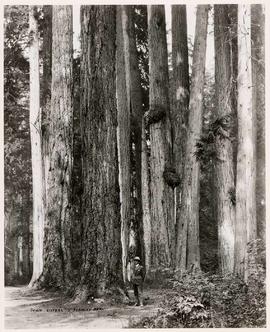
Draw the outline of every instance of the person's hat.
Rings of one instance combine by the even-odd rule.
[[[134,256],[134,261],[140,261],[140,257],[136,256],[135,258]]]

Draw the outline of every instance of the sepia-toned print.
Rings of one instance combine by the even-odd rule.
[[[179,328],[266,328],[266,269],[265,124],[265,4],[134,4],[73,4],[64,4],[4,5],[4,43],[4,276],[5,280],[4,319],[5,329]]]

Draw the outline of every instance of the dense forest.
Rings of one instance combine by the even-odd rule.
[[[73,29],[73,9],[70,5],[44,6],[4,6],[4,114],[5,194],[5,286],[27,285],[31,289],[59,292],[72,300],[74,304],[86,303],[91,298],[118,298],[121,303],[128,303],[130,284],[130,265],[135,255],[140,257],[145,273],[145,288],[173,290],[173,294],[163,299],[162,308],[156,315],[142,318],[129,327],[264,327],[266,323],[265,251],[265,15],[263,4],[197,5],[194,40],[190,40],[186,5],[171,5],[171,30],[167,25],[164,5],[81,5],[80,10],[80,51],[74,54]],[[206,71],[207,36],[211,32],[214,37],[214,72]],[[168,33],[170,29],[172,50],[168,51]]]

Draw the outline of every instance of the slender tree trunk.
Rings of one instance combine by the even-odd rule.
[[[81,34],[82,38],[81,77],[81,114],[82,148],[83,154],[82,158],[83,180],[84,185],[82,213],[84,231],[83,236],[83,252],[80,284],[77,289],[75,302],[86,300],[89,295],[101,295],[109,288],[119,287],[123,284],[122,265],[120,204],[118,177],[117,146],[117,117],[115,77],[116,27],[116,6],[81,6]]]
[[[257,135],[256,150],[257,169],[256,184],[256,202],[257,224],[257,230],[259,237],[265,241],[265,227],[266,229],[265,220],[265,45],[264,47],[265,39],[265,19],[262,4],[257,4],[255,5],[251,5],[251,36],[252,42],[251,47],[252,63],[253,107],[256,114]]]
[[[173,153],[175,169],[182,179],[183,174],[185,145],[186,141],[188,121],[189,95],[189,66],[188,55],[187,32],[186,5],[172,5],[172,54],[173,76],[173,114],[172,118],[173,130]],[[175,216],[176,220],[175,221],[176,228],[177,230],[180,218],[181,194],[181,184],[175,188],[175,204],[176,211]]]
[[[73,57],[72,37],[73,33],[72,26],[72,6],[53,6],[52,21],[52,77],[51,100],[51,107],[49,131],[49,149],[50,163],[48,173],[47,186],[45,236],[45,255],[43,279],[45,287],[69,287],[72,279],[70,243],[71,221],[71,185],[73,142],[73,75],[72,65]]]
[[[238,6],[239,5],[235,4],[228,5],[230,13],[230,35],[231,37],[228,41],[231,47],[231,58],[230,56],[231,61],[232,75],[233,81],[231,93],[232,106],[233,116],[233,126],[232,133],[233,139],[232,143],[233,147],[233,155],[234,177],[234,183],[236,187],[237,159],[237,149],[238,141],[237,143],[238,131],[237,106],[238,96],[237,88],[238,66]],[[235,197],[235,192],[234,195]]]
[[[40,96],[39,69],[39,53],[38,30],[38,25],[35,16],[36,7],[31,5],[29,13],[29,32],[31,40],[30,41],[29,55],[30,67],[30,125],[31,145],[32,167],[32,171],[33,177],[32,181],[33,185],[33,272],[29,287],[33,286],[40,276],[43,270],[43,248],[44,226],[44,213],[42,197],[43,193],[42,165],[41,144],[41,123],[40,104],[39,100]]]
[[[189,121],[186,144],[185,161],[185,165],[183,173],[182,196],[180,214],[181,218],[178,227],[176,254],[176,267],[182,272],[186,270],[196,269],[200,268],[199,235],[199,164],[195,157],[196,149],[196,142],[200,137],[202,129],[202,117],[203,95],[206,49],[207,28],[208,20],[208,15],[209,5],[199,5],[197,8],[196,20],[195,39],[194,46],[192,74],[190,98]]]
[[[250,9],[250,5],[238,5],[238,97],[238,143],[237,166],[236,199],[236,217],[235,240],[235,272],[241,276],[246,278],[248,273],[247,268],[247,243],[251,240],[256,238],[256,200],[255,196],[256,180],[256,170],[255,147],[256,140],[255,131],[255,115],[252,108],[252,90],[251,67]]]
[[[148,6],[149,58],[150,92],[150,109],[146,117],[150,132],[151,150],[150,164],[151,180],[151,268],[173,267],[174,261],[174,251],[175,231],[173,213],[174,215],[174,202],[173,187],[169,186],[164,175],[165,171],[171,169],[172,161],[172,151],[170,115],[168,87],[168,73],[167,50],[164,5],[159,6]]]
[[[31,252],[29,247],[30,237],[30,223],[32,210],[31,205],[29,202],[30,194],[28,189],[24,194],[22,198],[22,206],[21,210],[22,212],[23,232],[23,276],[28,279],[29,278],[30,279],[31,278],[30,265],[30,258]]]
[[[117,6],[116,45],[116,84],[117,106],[117,118],[118,122],[117,133],[118,153],[119,173],[120,198],[121,208],[121,231],[122,253],[122,261],[124,282],[128,281],[127,280],[128,249],[129,247],[129,228],[131,216],[131,186],[130,143],[130,91],[127,87],[127,79],[128,75],[127,72],[128,68],[125,65],[125,57],[129,50],[125,48],[124,43],[122,21],[122,6]]]
[[[46,209],[47,185],[49,166],[50,161],[49,152],[49,125],[50,121],[51,99],[51,84],[52,52],[52,6],[48,5],[49,6],[43,6],[44,17],[43,38],[43,45],[42,49],[43,59],[43,73],[41,95],[41,105],[42,143],[42,152],[43,184],[43,203],[46,215]]]
[[[149,164],[148,151],[146,139],[145,124],[144,119],[142,119],[142,145],[141,160],[142,164],[141,169],[142,177],[141,181],[142,185],[142,197],[143,225],[143,236],[144,248],[145,268],[146,276],[148,274],[151,262],[151,219],[150,200],[149,185],[150,187],[149,170]]]
[[[228,41],[232,38],[230,31],[230,13],[228,5],[214,5],[215,53],[215,70],[216,104],[215,111],[216,119],[220,124],[219,132],[215,138],[215,143],[217,155],[217,161],[215,166],[217,205],[218,237],[219,266],[222,273],[232,273],[234,265],[234,242],[235,204],[232,196],[235,191],[234,186],[233,153],[233,147],[231,138],[234,116],[232,107],[231,92],[233,85],[233,80],[231,63],[231,53],[232,55],[231,45]]]
[[[122,6],[122,18],[124,38],[125,54],[125,60],[127,79],[127,88],[131,113],[131,137],[134,148],[132,151],[134,153],[135,181],[134,189],[135,195],[135,219],[137,227],[137,242],[139,247],[137,250],[141,257],[142,261],[144,261],[144,230],[142,216],[142,196],[141,171],[142,163],[141,165],[142,141],[142,99],[141,82],[138,63],[138,59],[136,43],[134,20],[134,6]]]

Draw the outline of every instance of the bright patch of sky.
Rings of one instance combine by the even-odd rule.
[[[214,44],[213,21],[213,16],[211,11],[209,12],[208,29],[207,41],[206,62],[206,71],[214,75]],[[188,36],[191,40],[194,46],[195,25],[196,23],[196,11],[197,5],[186,5],[187,15],[187,32]],[[172,50],[171,21],[171,5],[165,5],[166,25],[168,50],[169,54]]]
[[[211,11],[209,15],[208,33],[207,40],[206,68],[206,71],[214,75],[214,45],[213,22],[213,16]],[[74,33],[73,38],[74,52],[74,56],[78,56],[80,52],[80,6],[80,4],[73,5],[73,29]],[[194,38],[196,18],[196,5],[187,5],[187,21],[188,35],[191,39],[193,45],[194,43]],[[172,48],[171,39],[171,5],[165,5],[166,23],[167,36],[168,52],[170,53]]]

